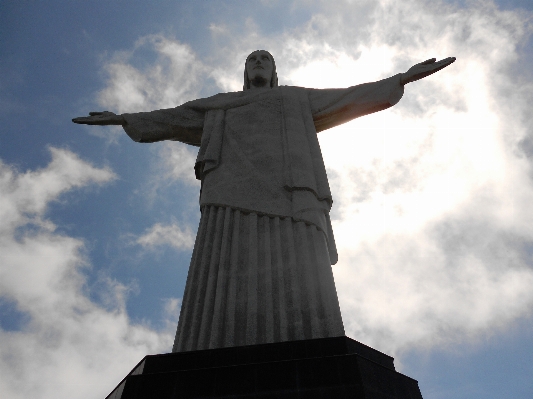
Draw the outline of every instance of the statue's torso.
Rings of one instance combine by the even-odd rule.
[[[284,164],[283,155],[282,130],[282,118],[281,101],[279,95],[273,95],[258,101],[228,110],[226,114],[226,125],[223,143],[233,142],[238,148],[243,158],[250,162],[257,173],[269,176],[272,181],[277,180],[278,184],[282,177]],[[222,156],[222,163],[236,161]]]
[[[285,158],[282,131],[282,117],[281,100],[277,89],[258,100],[227,110],[225,116],[225,123],[220,156],[220,162],[217,168],[207,173],[203,180],[203,187],[202,191],[203,203],[230,206],[237,208],[275,215],[284,216],[291,214],[291,193],[284,189]]]

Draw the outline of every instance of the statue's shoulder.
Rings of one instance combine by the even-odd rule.
[[[307,95],[308,91],[315,90],[306,87],[296,86],[290,86],[286,85],[288,86],[279,86],[282,91],[286,93],[289,93],[295,95]]]
[[[309,93],[312,89],[306,88],[307,87],[293,86],[279,86],[280,91],[283,93],[283,97],[290,99],[301,101],[308,101],[308,97]]]
[[[206,111],[216,109],[224,109],[226,110],[244,105],[254,102],[263,100],[272,96],[280,95],[282,92],[284,96],[295,97],[299,97],[306,94],[309,89],[303,87],[293,86],[279,86],[267,91],[258,90],[250,90],[233,92],[219,93],[209,97],[193,100],[183,104],[183,106],[200,111]]]
[[[221,108],[226,108],[227,104],[235,101],[242,97],[243,92],[229,92],[225,93],[220,93],[207,97],[189,101],[182,104],[183,107],[187,107],[192,109],[201,110],[205,110]]]

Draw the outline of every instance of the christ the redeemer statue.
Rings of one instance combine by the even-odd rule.
[[[243,91],[221,94],[188,102],[175,108],[130,114],[117,115],[111,112],[91,112],[90,116],[72,119],[76,123],[95,125],[122,125],[127,134],[136,142],[149,143],[164,140],[173,140],[200,147],[194,169],[197,179],[201,180],[200,206],[201,218],[187,279],[173,352],[341,336],[345,334],[331,266],[337,262],[337,253],[329,215],[332,199],[318,140],[317,133],[359,117],[391,107],[401,99],[406,84],[425,77],[453,63],[456,58],[431,59],[415,65],[405,72],[383,80],[342,89],[313,89],[279,85],[274,59],[268,51],[257,50],[246,58]]]

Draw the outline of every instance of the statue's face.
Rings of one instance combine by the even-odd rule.
[[[273,64],[271,59],[269,53],[263,50],[259,50],[254,52],[249,55],[246,61],[246,70],[248,75],[248,79],[251,81],[257,80],[258,78],[262,79],[267,80],[269,85],[272,77]]]

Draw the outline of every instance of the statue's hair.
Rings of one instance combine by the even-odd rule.
[[[273,55],[272,57],[271,53],[265,50],[256,50],[251,53],[248,56],[245,61],[244,76],[244,80],[243,91],[246,90],[250,89],[250,80],[249,80],[246,68],[246,63],[249,57],[254,53],[258,51],[263,51],[267,52],[271,59],[272,65],[273,66],[271,79],[270,84],[271,87],[277,87],[278,85],[278,80],[275,61]]]

